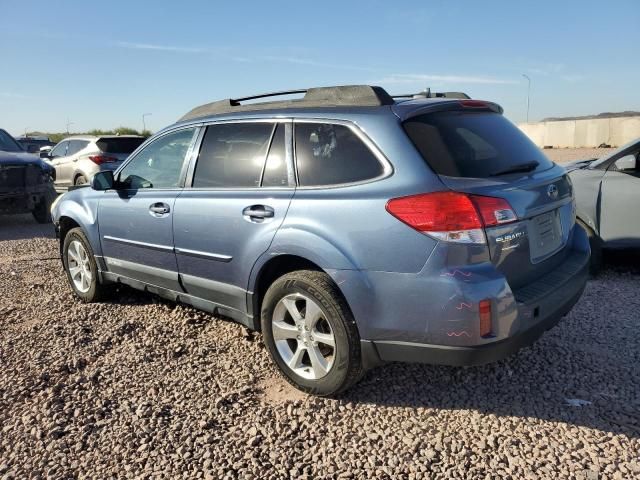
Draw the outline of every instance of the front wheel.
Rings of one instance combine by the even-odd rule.
[[[353,316],[338,289],[326,273],[315,271],[297,271],[282,276],[271,285],[264,298],[261,314],[261,325],[266,347],[280,371],[288,382],[302,391],[321,396],[336,395],[346,390],[361,377],[362,366],[359,334]]]
[[[64,267],[70,284],[76,296],[85,302],[93,302],[102,299],[106,292],[106,287],[99,282],[97,274],[98,270],[95,258],[89,242],[81,228],[73,228],[67,234],[64,239],[62,254]]]

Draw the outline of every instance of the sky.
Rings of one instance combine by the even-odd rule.
[[[496,101],[504,107],[506,116],[516,123],[526,120],[528,80],[522,74],[531,78],[529,120],[536,121],[546,117],[585,115],[609,111],[640,110],[640,0],[578,1],[459,1],[284,1],[226,2],[183,0],[179,2],[111,1],[107,2],[0,0],[0,127],[17,136],[26,130],[55,132],[74,131],[125,126],[141,129],[145,118],[147,128],[156,131],[172,123],[194,106],[219,99],[279,90],[343,84],[376,84],[393,93],[413,93],[429,87],[434,91],[464,91],[474,98]]]

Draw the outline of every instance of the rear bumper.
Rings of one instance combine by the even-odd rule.
[[[544,307],[537,307],[551,310],[548,314],[527,328],[511,337],[497,342],[483,345],[466,347],[454,346],[419,344],[407,342],[380,341],[374,342],[362,341],[362,348],[366,363],[370,365],[393,361],[423,363],[456,366],[480,365],[500,360],[535,342],[545,331],[554,327],[572,308],[578,300],[583,292],[588,274],[588,261],[583,270],[562,289],[557,292],[557,296],[566,296],[563,302],[554,305],[554,299],[550,298],[544,301]],[[523,304],[522,310],[526,311],[531,308]]]
[[[470,333],[470,338],[450,336],[450,344],[381,339],[365,340],[361,342],[363,358],[366,366],[395,361],[424,363],[457,366],[485,364],[502,359],[535,342],[543,333],[556,325],[572,308],[581,296],[588,278],[590,255],[586,238],[582,238],[583,231],[579,231],[575,242],[585,248],[574,249],[556,269],[538,280],[498,300],[497,304],[509,305],[502,312],[508,312],[508,322],[500,323],[507,328],[502,331],[499,338],[485,339],[474,335],[471,328],[465,327]]]

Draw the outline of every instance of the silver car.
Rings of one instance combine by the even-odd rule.
[[[117,169],[121,164],[146,138],[140,136],[116,135],[106,135],[104,136],[75,136],[67,138],[58,143],[54,148],[48,151],[41,151],[40,156],[51,164],[56,170],[55,188],[57,192],[66,192],[69,187],[87,184],[96,172]]]
[[[583,225],[589,234],[592,252],[592,271],[597,271],[600,265],[602,249],[633,248],[640,248],[640,177],[640,139],[636,139],[602,158],[574,162],[565,166],[574,185],[577,208],[577,221]]]

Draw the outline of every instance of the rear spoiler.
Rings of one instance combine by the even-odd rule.
[[[396,98],[400,99],[405,98],[411,99],[430,98],[443,98],[466,99],[470,99],[470,96],[463,92],[432,92],[430,88],[428,88],[420,92],[409,94],[402,94],[392,95],[392,98],[396,99]]]
[[[454,98],[436,102],[427,102],[413,101],[403,102],[393,105],[392,109],[401,121],[420,115],[440,111],[464,110],[477,111],[491,111],[500,114],[504,111],[501,106],[493,102],[471,99],[452,99]]]

